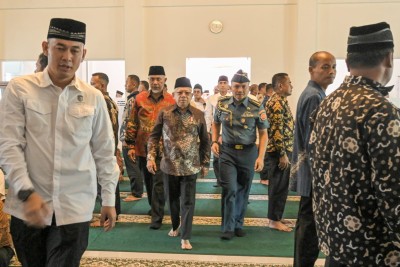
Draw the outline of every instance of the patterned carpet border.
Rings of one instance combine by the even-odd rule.
[[[247,263],[218,262],[207,261],[179,260],[156,260],[140,259],[106,258],[89,257],[87,258],[83,258],[81,262],[81,267],[95,267],[99,266],[104,267],[229,267],[237,267],[241,266],[246,267],[259,267],[263,266],[268,267],[288,267],[293,265],[275,264],[269,264]]]
[[[151,220],[151,217],[147,215],[136,215],[120,214],[119,217],[118,223],[143,223],[150,224]],[[193,221],[193,225],[221,225],[221,217],[194,216]],[[269,221],[267,218],[245,218],[245,226],[251,226],[268,227]],[[288,222],[287,225],[291,227],[295,227],[296,219],[284,219]],[[165,215],[163,221],[166,224],[171,224],[171,218],[169,215]],[[100,219],[100,214],[96,213],[98,214],[94,214],[94,219]]]

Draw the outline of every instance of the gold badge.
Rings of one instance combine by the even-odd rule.
[[[241,120],[241,123],[245,123],[245,119],[243,117]]]
[[[250,107],[247,107],[247,110],[250,110]]]
[[[249,127],[246,125],[244,125],[244,129],[247,129]]]
[[[224,107],[225,108],[227,109],[228,108],[228,104],[225,104]]]

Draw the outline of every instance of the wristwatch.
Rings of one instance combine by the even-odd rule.
[[[25,202],[34,191],[33,189],[29,189],[25,190],[20,190],[17,195],[19,200],[23,202]]]

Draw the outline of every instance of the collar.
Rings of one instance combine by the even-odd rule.
[[[181,113],[181,111],[177,104],[175,102],[173,110],[177,112]],[[189,102],[189,105],[186,111],[192,114],[193,114],[193,109],[192,104],[191,106]]]
[[[39,86],[43,88],[46,87],[51,86],[55,86],[48,73],[48,68],[46,67],[44,71],[39,74],[39,75],[43,75],[43,79],[40,82]],[[73,87],[80,91],[82,91],[82,80],[81,82],[78,78],[77,80],[76,74],[73,79],[70,83],[70,84],[65,87]],[[63,87],[62,89],[64,89]]]
[[[139,91],[135,91],[131,93],[130,93],[127,98],[128,100],[133,97],[135,97],[138,93],[139,95]]]
[[[242,104],[246,107],[248,107],[249,103],[249,98],[247,95],[243,101],[238,104],[240,105]],[[234,99],[234,98],[232,95],[228,101],[228,104],[235,104]]]
[[[392,89],[393,89],[394,85],[385,87],[386,86],[384,86],[378,82],[372,80],[368,78],[362,76],[358,76],[350,75],[351,76],[346,76],[344,80],[344,83],[352,84],[356,85],[360,84],[361,85],[366,85],[372,87],[372,89],[373,89],[379,92],[384,96],[387,96]]]

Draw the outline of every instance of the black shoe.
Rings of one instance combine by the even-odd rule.
[[[236,228],[234,232],[237,237],[242,237],[246,236],[246,232],[242,229],[240,228]]]
[[[163,223],[153,222],[155,223],[151,223],[149,227],[150,229],[157,230],[161,228],[162,224]]]
[[[223,233],[220,237],[221,239],[226,240],[231,240],[234,236],[234,232],[230,231],[227,231]]]

